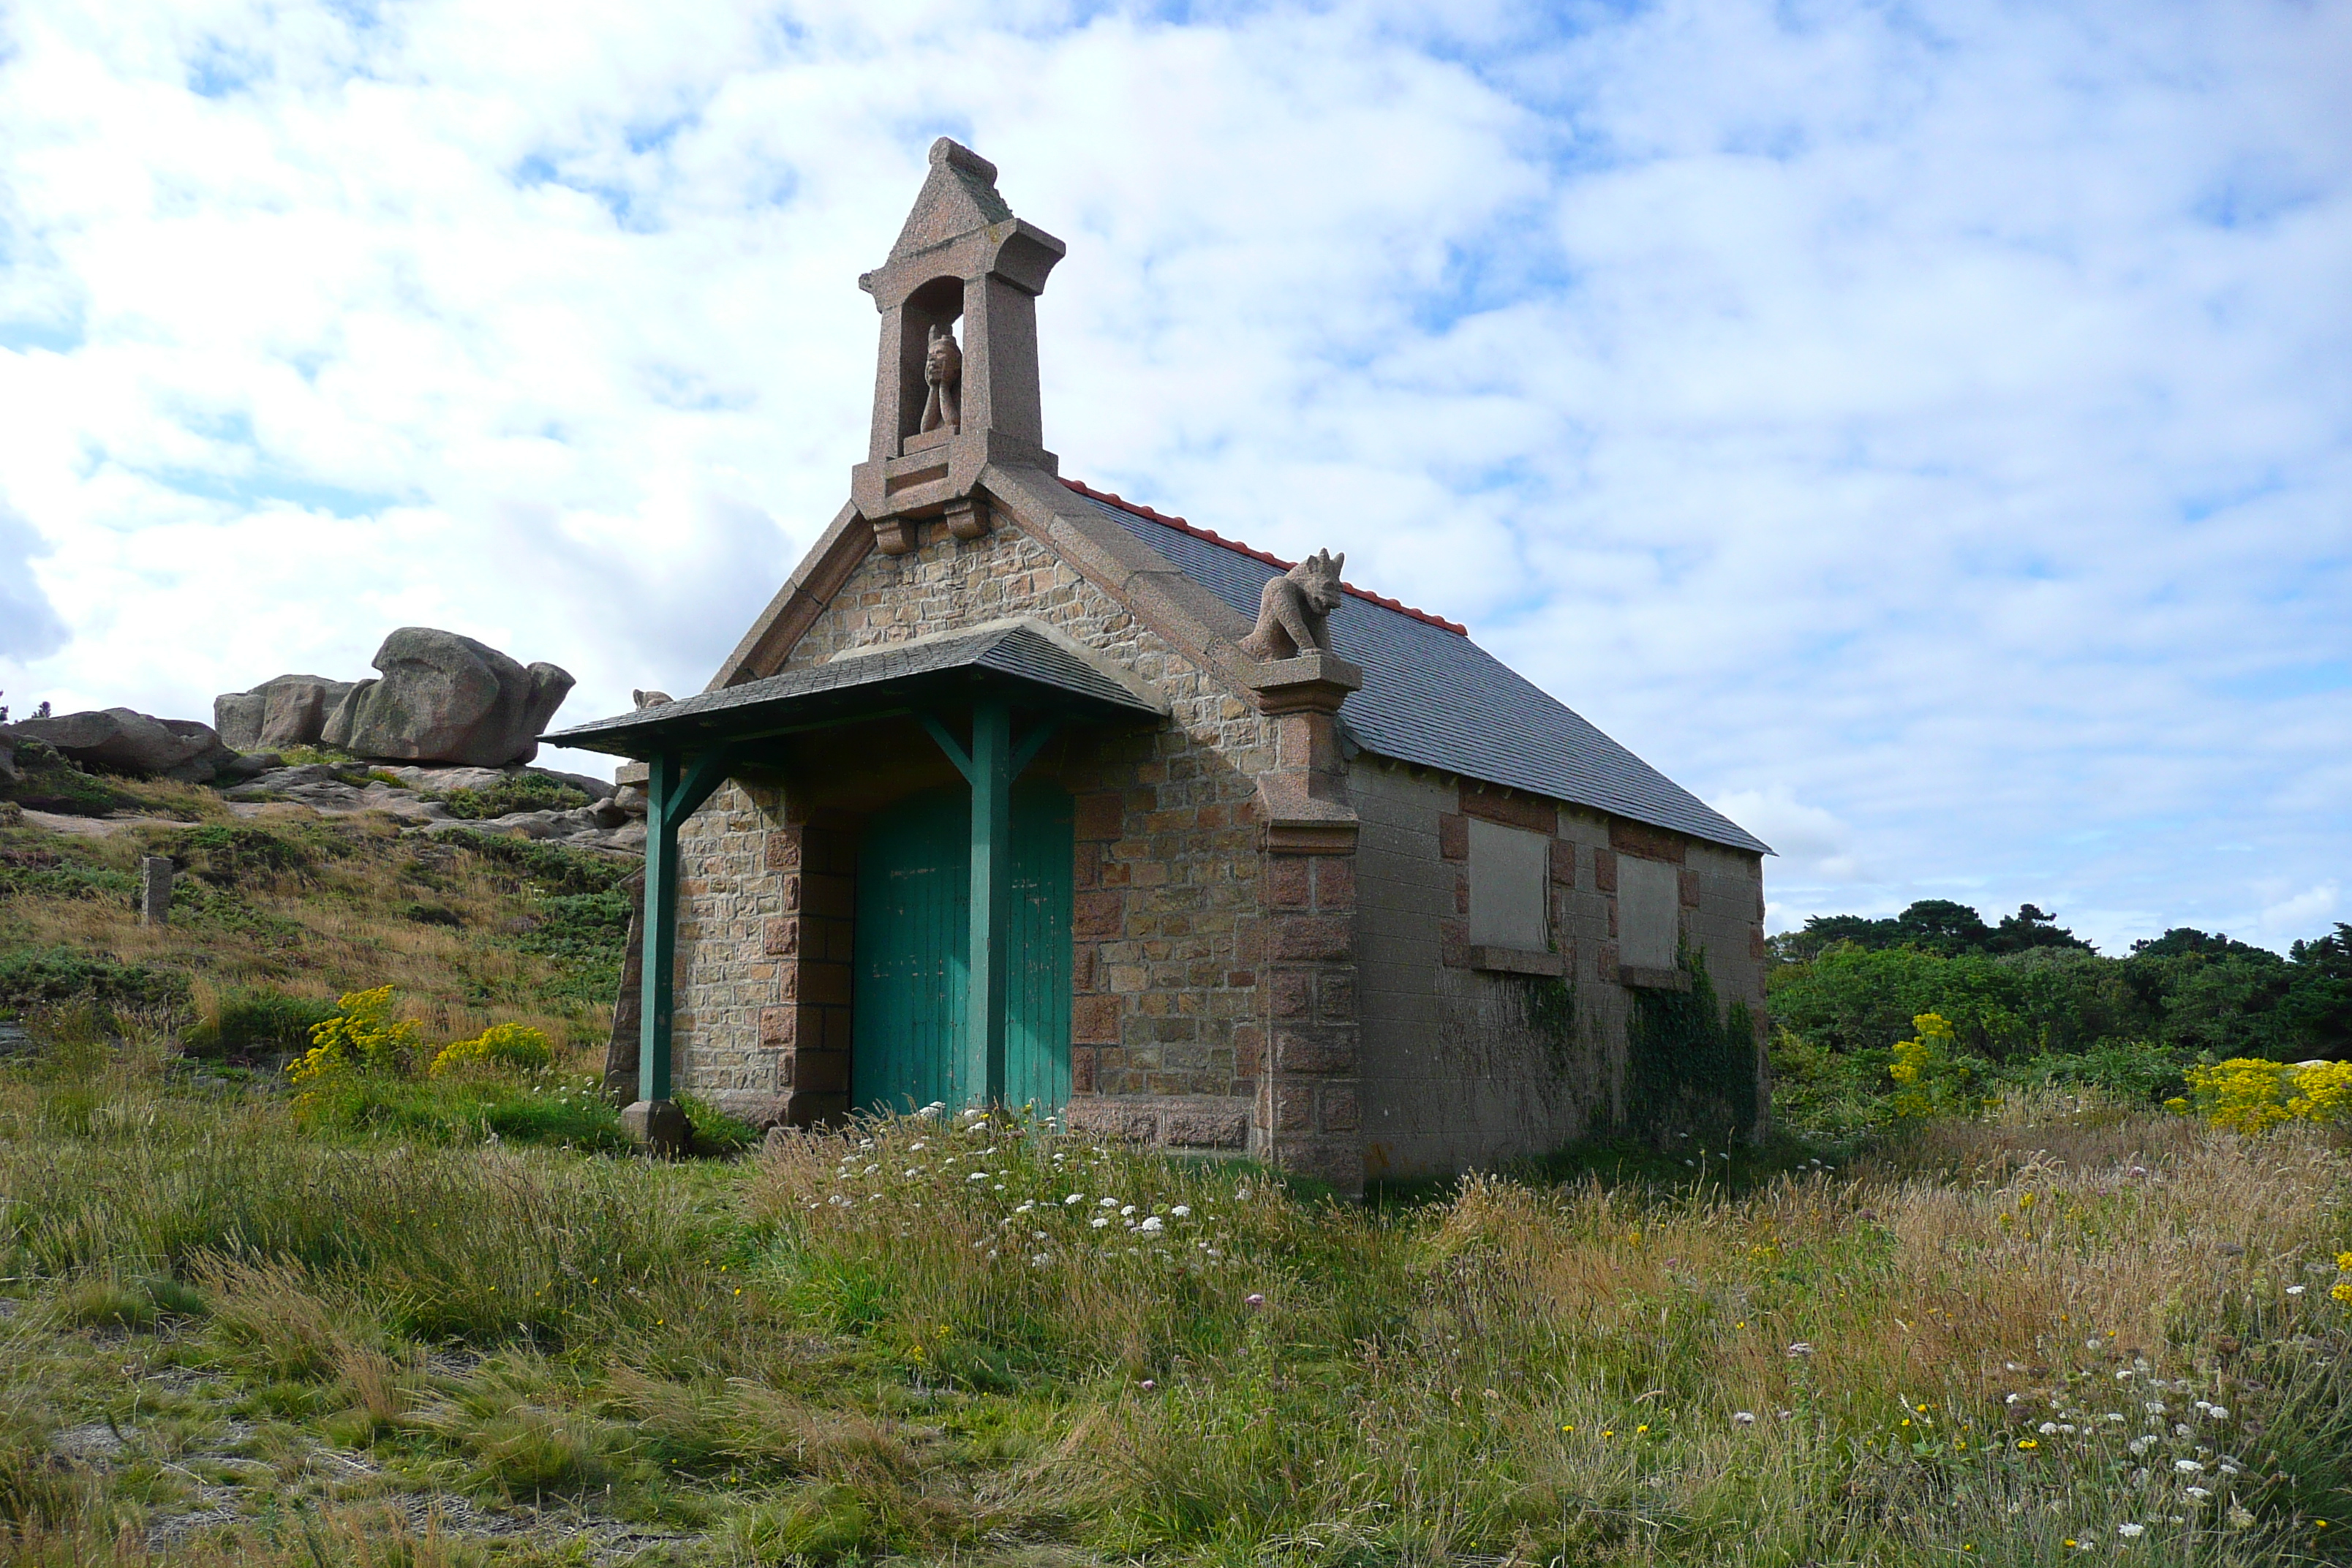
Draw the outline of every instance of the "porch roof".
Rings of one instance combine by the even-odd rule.
[[[688,752],[846,721],[928,710],[988,696],[1071,719],[1138,721],[1163,716],[1165,708],[1087,655],[1053,637],[1034,623],[1014,622],[893,645],[573,727],[541,737],[544,742],[641,759],[661,752]]]

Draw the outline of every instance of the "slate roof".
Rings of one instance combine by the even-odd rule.
[[[667,704],[593,721],[541,737],[545,742],[643,758],[668,745],[691,747],[721,739],[755,736],[834,718],[870,716],[878,703],[937,701],[978,685],[1017,688],[1040,704],[1107,717],[1159,715],[1157,709],[1078,655],[1026,626],[1002,625],[957,635],[903,644],[685,698]]]
[[[1769,847],[1713,809],[1474,643],[1454,624],[1352,588],[1329,621],[1335,650],[1364,670],[1364,687],[1347,698],[1339,716],[1360,747],[1380,755],[1583,805],[1747,851],[1771,854]],[[1234,609],[1254,621],[1264,584],[1287,566],[1272,556],[1070,482],[1070,488]]]

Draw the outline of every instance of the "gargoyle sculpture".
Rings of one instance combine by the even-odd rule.
[[[946,426],[960,434],[960,392],[961,353],[952,335],[945,327],[935,325],[929,331],[925,363],[925,378],[929,390],[919,430],[927,433]]]
[[[1326,550],[1300,562],[1284,575],[1268,580],[1262,591],[1256,623],[1252,632],[1239,645],[1243,650],[1262,660],[1283,659],[1307,653],[1330,653],[1327,619],[1342,601],[1341,573],[1345,559],[1344,552],[1335,558]]]

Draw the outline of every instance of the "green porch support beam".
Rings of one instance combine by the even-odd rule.
[[[967,1063],[991,1105],[1003,1103],[1006,1087],[1007,994],[1006,952],[1011,923],[1011,787],[1014,770],[1010,710],[1002,701],[982,701],[973,708],[969,777],[971,784],[970,933]]]
[[[723,746],[696,756],[689,767],[677,752],[664,752],[648,759],[648,806],[642,948],[638,1101],[625,1111],[625,1125],[640,1142],[658,1147],[675,1147],[685,1136],[684,1121],[672,1100],[672,1043],[674,1006],[678,846],[679,828],[724,781],[730,758]]]
[[[1011,925],[1011,786],[1059,726],[1056,718],[1045,718],[1015,745],[1009,706],[1001,701],[982,701],[972,710],[971,746],[968,752],[935,715],[921,713],[919,720],[971,786],[969,982],[964,1062],[967,1081],[982,1083],[986,1103],[1003,1103],[1007,1082],[1008,951]]]

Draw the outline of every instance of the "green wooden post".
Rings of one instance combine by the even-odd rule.
[[[982,701],[973,707],[970,776],[971,791],[969,1001],[967,1061],[973,1081],[984,1084],[987,1103],[1002,1103],[1006,1089],[1007,991],[1006,949],[1010,926],[1011,886],[1011,786],[1013,772],[1010,710],[1003,701]]]
[[[671,1066],[676,945],[676,920],[680,758],[673,752],[649,758],[647,832],[646,845],[639,1057],[639,1100],[651,1104],[671,1100]]]

